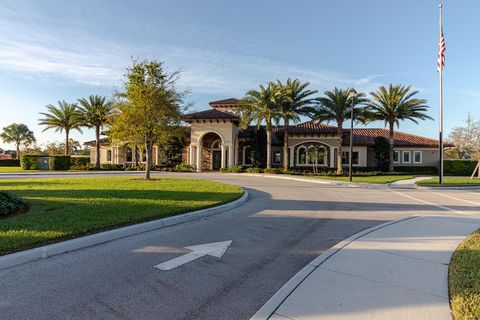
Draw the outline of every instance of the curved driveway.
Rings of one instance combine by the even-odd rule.
[[[208,173],[175,175],[208,179],[239,185],[249,190],[251,198],[245,205],[223,214],[163,229],[141,234],[0,271],[0,314],[2,319],[248,319],[286,282],[298,271],[325,250],[349,236],[362,230],[384,222],[415,214],[478,213],[480,202],[479,191],[458,191],[392,190],[385,188],[359,188],[309,182],[225,174]],[[158,270],[153,266],[189,252],[183,247],[232,239],[232,243],[222,258],[206,256],[169,271]]]

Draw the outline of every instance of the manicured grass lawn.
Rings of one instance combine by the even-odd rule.
[[[411,179],[415,176],[407,175],[379,175],[375,176],[353,176],[353,182],[364,183],[368,183],[385,184],[401,180]],[[328,176],[312,175],[308,177],[327,180],[342,181],[349,182],[349,178],[346,176]]]
[[[438,187],[451,187],[474,186],[480,186],[480,179],[476,178],[472,179],[469,178],[471,177],[453,177],[448,176],[444,177],[444,184],[440,186],[438,177],[430,180],[426,180],[417,182],[417,184],[421,186]]]
[[[450,301],[453,317],[457,320],[469,320],[480,319],[480,230],[477,231],[471,235],[457,248],[451,260],[449,268],[449,283]]]
[[[20,167],[0,167],[0,173],[4,173],[5,171],[5,173],[14,172],[29,172],[24,170]]]
[[[148,181],[126,177],[107,178],[58,178],[18,180],[0,180],[0,190],[7,190],[27,201],[31,205],[28,213],[0,220],[0,255],[11,252],[82,235],[163,217],[179,214],[225,203],[240,197],[244,191],[238,187],[210,181],[175,178],[164,178]]]

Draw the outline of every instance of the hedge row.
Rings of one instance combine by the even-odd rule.
[[[19,212],[23,212],[28,210],[28,205],[21,199],[15,196],[10,193],[4,191],[0,191],[0,216],[7,215],[13,213]]]
[[[470,176],[473,172],[478,162],[474,160],[447,160],[445,161],[444,162],[444,172],[446,175],[465,176]]]
[[[0,160],[0,167],[16,167],[20,166],[20,160],[18,159],[8,159],[6,160]]]

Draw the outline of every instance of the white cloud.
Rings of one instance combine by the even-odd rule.
[[[247,56],[221,50],[153,43],[143,47],[131,47],[127,44],[121,44],[101,38],[95,35],[73,30],[57,30],[53,27],[31,22],[29,24],[11,23],[5,21],[0,23],[0,69],[26,77],[40,77],[47,76],[60,77],[84,84],[104,86],[118,86],[121,82],[125,69],[130,63],[130,56],[141,53],[147,57],[158,56],[158,52],[162,52],[161,59],[165,59],[169,68],[182,70],[181,84],[195,92],[209,94],[229,94],[238,96],[266,81],[291,77],[296,77],[304,81],[309,81],[315,89],[323,90],[336,86],[355,86],[358,90],[369,91],[378,86],[375,79],[385,75],[371,75],[363,77],[356,77],[332,71],[309,69],[298,66],[301,64],[273,61],[263,57]]]

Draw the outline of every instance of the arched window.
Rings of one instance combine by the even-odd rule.
[[[218,140],[212,143],[212,149],[220,149],[221,147],[221,140]]]
[[[302,146],[298,148],[297,154],[298,164],[303,165],[307,164],[307,151],[306,147]]]
[[[297,165],[305,165],[309,166],[320,165],[320,166],[327,165],[327,149],[323,145],[314,143],[315,144],[304,145],[300,145],[297,149]]]

